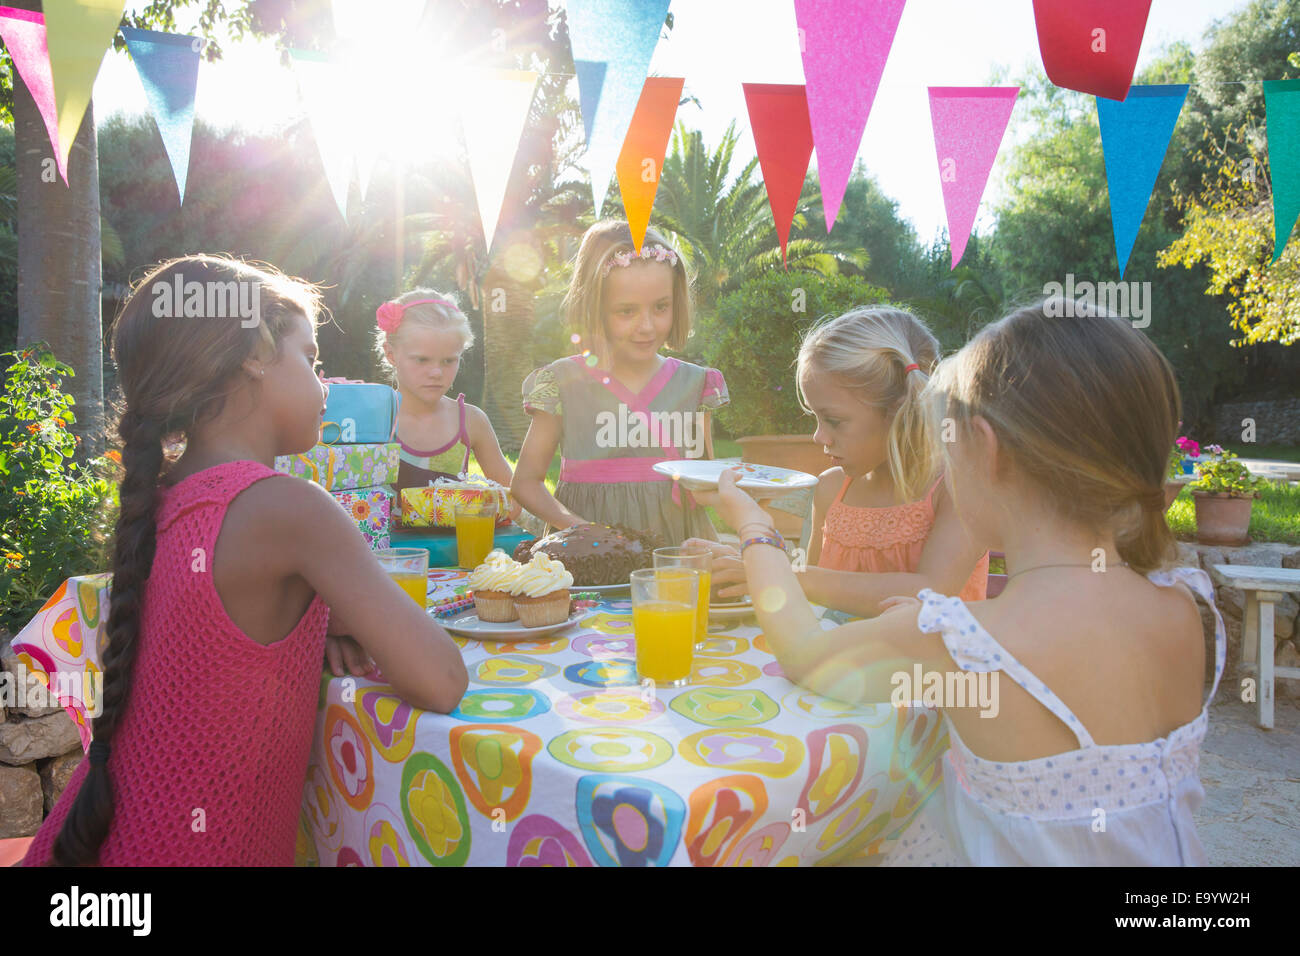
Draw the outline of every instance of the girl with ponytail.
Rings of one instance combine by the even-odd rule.
[[[821,322],[806,333],[797,358],[797,384],[802,405],[817,418],[814,440],[823,445],[834,466],[821,474],[813,504],[813,534],[801,583],[806,597],[814,603],[858,616],[875,615],[888,597],[930,587],[978,601],[987,595],[988,551],[963,528],[943,487],[936,447],[939,436],[928,419],[921,397],[938,357],[938,343],[926,326],[912,314],[896,307],[870,305]],[[718,591],[723,598],[744,593],[743,566],[735,549],[713,543],[716,581],[731,585]],[[739,528],[742,540],[758,530]]]
[[[1205,795],[1196,773],[1208,711],[1224,667],[1226,640],[1209,575],[1195,567],[1172,567],[1177,549],[1163,517],[1163,471],[1177,433],[1180,399],[1170,364],[1128,321],[1057,300],[1020,310],[985,328],[936,370],[926,396],[934,424],[950,429],[940,447],[950,499],[973,537],[1005,552],[1009,580],[1002,594],[973,603],[928,588],[883,602],[880,616],[822,631],[784,554],[765,543],[748,547],[743,555],[762,631],[786,675],[816,692],[850,703],[931,704],[942,708],[951,746],[944,756],[943,801],[928,801],[929,823],[940,823],[942,839],[927,842],[931,860],[967,865],[1100,866],[1205,865],[1193,818]],[[715,493],[697,495],[734,526],[763,515],[727,472]],[[1213,681],[1206,687],[1206,649],[1196,595],[1205,601],[1215,621]],[[907,863],[909,831],[886,860]]]
[[[275,456],[305,452],[317,442],[327,391],[316,372],[319,301],[314,288],[273,271],[217,256],[174,259],[155,268],[136,286],[115,327],[112,352],[125,402],[118,424],[123,468],[107,618],[102,710],[93,722],[90,749],[28,850],[26,865],[291,865],[327,636],[351,635],[360,646],[332,644],[329,655],[358,669],[367,655],[381,666],[400,696],[420,708],[447,712],[457,704],[468,680],[456,644],[386,576],[348,515],[322,487],[273,471]],[[165,452],[182,439],[185,451],[173,461]]]

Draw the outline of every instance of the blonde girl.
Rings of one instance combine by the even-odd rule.
[[[1025,308],[988,327],[938,370],[931,385],[935,422],[951,421],[954,441],[942,444],[948,488],[958,513],[976,537],[1005,552],[1010,581],[997,599],[971,603],[927,589],[886,602],[881,616],[822,631],[783,552],[767,544],[750,545],[743,556],[754,589],[772,589],[784,598],[757,604],[762,629],[787,675],[812,689],[845,701],[906,703],[922,696],[899,678],[917,668],[940,679],[951,744],[944,775],[947,837],[956,863],[1008,865],[1194,865],[1206,862],[1192,819],[1205,794],[1195,772],[1209,705],[1223,668],[1226,643],[1209,578],[1197,568],[1170,568],[1177,551],[1164,518],[1163,477],[1179,419],[1179,395],[1169,363],[1128,321],[1055,304]],[[726,519],[743,523],[762,514],[727,475],[715,500]],[[1216,621],[1214,687],[1204,695],[1205,644],[1193,590],[1211,607]],[[954,690],[977,679],[992,683],[992,707]]]
[[[556,529],[591,521],[659,532],[671,545],[693,536],[716,541],[712,523],[687,492],[652,469],[655,463],[669,459],[712,458],[711,410],[729,401],[722,373],[661,354],[664,348],[683,349],[692,324],[689,284],[683,260],[656,229],[647,229],[639,255],[635,250],[627,222],[600,221],[587,231],[580,246],[564,308],[582,351],[533,372],[524,383],[524,406],[532,419],[518,462],[512,492],[524,507]],[[557,449],[562,451],[561,474],[553,496],[543,481]]]
[[[401,447],[397,491],[409,487],[422,487],[439,478],[457,478],[468,472],[471,453],[486,477],[508,488],[514,476],[485,412],[466,401],[463,392],[454,399],[449,396],[464,353],[475,341],[467,318],[450,298],[433,290],[420,288],[410,291],[378,307],[375,349],[401,395],[396,437]],[[510,517],[518,517],[520,508],[515,504]]]

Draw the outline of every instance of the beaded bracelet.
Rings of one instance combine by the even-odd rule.
[[[753,544],[764,543],[776,547],[784,552],[786,548],[784,540],[778,532],[775,537],[765,535],[752,537],[745,540],[742,544],[739,553],[743,556],[746,549]]]

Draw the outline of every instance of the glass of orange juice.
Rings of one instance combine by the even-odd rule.
[[[699,593],[699,571],[689,568],[651,568],[631,572],[630,579],[638,676],[660,685],[678,687],[687,684],[692,669]]]
[[[373,553],[391,579],[422,608],[427,608],[428,569],[429,553],[425,548],[391,548],[377,550]]]
[[[711,576],[711,553],[704,550],[695,551],[684,547],[667,547],[653,550],[653,568],[688,568],[698,571],[697,626],[693,645],[697,649],[701,649],[707,640]]]
[[[459,567],[471,570],[479,566],[493,549],[495,526],[498,508],[497,502],[494,497],[461,502],[455,505],[455,522],[458,562]]]

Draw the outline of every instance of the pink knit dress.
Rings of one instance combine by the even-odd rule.
[[[250,866],[293,866],[303,783],[309,757],[329,609],[317,594],[292,632],[271,646],[255,643],[230,620],[212,582],[212,557],[229,502],[253,483],[277,473],[259,462],[237,461],[211,467],[158,492],[156,556],[146,586],[134,676],[125,712],[112,741],[108,767],[114,795],[114,817],[98,857],[102,865]],[[48,863],[54,841],[90,764],[83,760],[31,845],[23,865]]]

